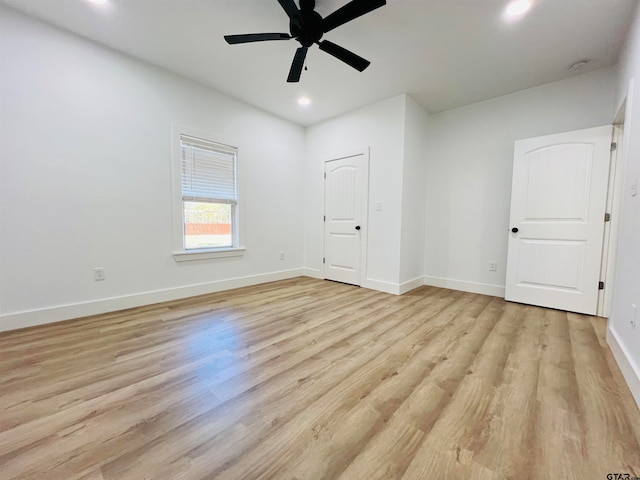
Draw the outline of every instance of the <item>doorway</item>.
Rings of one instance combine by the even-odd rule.
[[[369,153],[367,149],[340,156],[325,162],[324,177],[324,242],[323,277],[327,279],[360,286],[362,282],[366,257],[368,185]]]

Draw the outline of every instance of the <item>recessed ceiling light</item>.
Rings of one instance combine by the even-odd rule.
[[[108,0],[85,0],[88,2],[97,5],[104,5],[106,4]]]
[[[531,0],[512,0],[507,6],[504,12],[505,17],[513,19],[513,18],[521,16],[525,13],[531,8],[532,4]]]
[[[298,99],[297,101],[300,106],[308,106],[311,102],[311,101],[308,97],[304,96],[303,96],[299,98]]]

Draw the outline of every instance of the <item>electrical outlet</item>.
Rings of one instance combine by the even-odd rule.
[[[104,281],[105,279],[105,271],[104,267],[98,267],[94,268],[94,280],[97,281]]]
[[[281,252],[280,253],[280,260],[285,260],[285,252],[283,251]]]
[[[633,304],[632,305],[632,313],[630,322],[631,326],[635,329],[637,325],[638,315],[638,309],[637,305]]]
[[[493,271],[493,272],[497,271],[497,263],[496,261],[493,261],[489,262],[489,271]]]

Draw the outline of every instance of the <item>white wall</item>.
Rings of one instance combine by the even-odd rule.
[[[397,288],[399,277],[399,259],[402,194],[402,174],[405,106],[405,95],[401,95],[307,128],[305,154],[307,168],[305,180],[305,264],[309,274],[320,275],[323,255],[323,180],[324,162],[333,158],[337,154],[370,147],[368,231],[366,286],[388,291]],[[375,201],[382,201],[382,211],[375,211]]]
[[[612,313],[609,323],[608,341],[637,402],[640,407],[640,311],[637,315],[635,329],[631,324],[634,315],[632,305],[637,305],[640,310],[640,194],[632,197],[630,189],[632,181],[640,177],[640,9],[636,13],[634,25],[620,62],[621,72],[617,95],[617,106],[626,101],[625,110],[624,137],[621,156],[624,163],[624,172],[622,186],[622,213],[616,263],[616,277]]]
[[[303,262],[302,206],[298,200],[302,195],[304,129],[199,85],[0,7],[0,229],[0,330],[204,292],[301,273]],[[247,248],[245,257],[178,263],[172,257],[170,140],[172,123],[186,125],[236,143],[239,147],[239,173],[244,223],[242,242]],[[93,267],[105,267],[106,282],[93,282]],[[282,250],[287,260],[278,259]]]
[[[616,72],[615,68],[607,68],[435,115],[429,117],[429,151],[426,172],[425,283],[500,296],[504,295],[504,289],[514,140],[608,124],[612,121]],[[497,261],[498,272],[489,272],[488,267],[489,261]]]
[[[424,266],[424,244],[425,240],[424,223],[425,193],[425,171],[427,160],[429,125],[428,115],[410,96],[406,96],[405,115],[404,148],[404,156],[402,186],[402,208],[400,262],[399,282],[401,286],[401,291],[407,291],[423,284]]]

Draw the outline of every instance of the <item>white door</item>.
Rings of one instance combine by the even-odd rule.
[[[515,145],[505,299],[512,301],[594,315],[597,308],[609,166],[612,126],[606,126],[517,141]]]
[[[366,236],[366,209],[368,194],[368,152],[363,151],[355,154],[325,162],[325,211],[324,234],[324,278],[341,282],[357,285],[361,285],[364,243]]]

